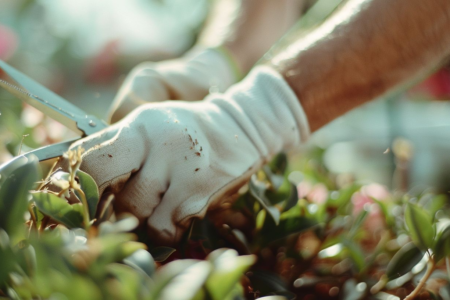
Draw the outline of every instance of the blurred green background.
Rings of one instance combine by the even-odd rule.
[[[90,113],[103,118],[117,90],[128,71],[138,63],[146,60],[157,61],[180,56],[193,45],[211,4],[211,0],[98,0],[94,1],[84,0],[0,0],[0,59],[4,60]],[[417,87],[409,91],[374,101],[336,120],[316,133],[304,148],[319,147],[324,150],[324,161],[332,172],[353,174],[357,179],[378,182],[391,187],[395,176],[396,163],[392,148],[393,141],[400,137],[405,138],[412,153],[405,170],[408,175],[408,187],[423,189],[433,186],[445,191],[449,189],[450,169],[450,103],[446,100],[450,98],[450,72],[444,68]],[[33,109],[22,105],[19,101],[0,90],[0,164],[18,153],[23,138],[22,152],[74,136],[62,126],[45,118]],[[315,26],[339,4],[342,0],[321,0],[316,3],[302,19],[297,27],[305,31]]]

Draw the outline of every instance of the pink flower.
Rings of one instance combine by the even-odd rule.
[[[86,69],[86,79],[90,82],[99,83],[97,84],[107,83],[116,78],[119,72],[117,61],[118,61],[119,54],[118,50],[119,44],[119,40],[114,40],[105,44],[102,50],[89,60]]]
[[[362,187],[359,192],[354,193],[352,197],[353,209],[353,214],[356,215],[360,213],[364,208],[372,213],[377,213],[378,207],[371,205],[375,202],[371,198],[382,201],[386,199],[390,194],[385,186],[378,184],[374,183]]]
[[[353,215],[356,216],[364,209],[370,213],[364,223],[364,227],[370,232],[374,233],[385,226],[385,222],[380,207],[372,200],[375,199],[381,201],[386,200],[390,195],[390,194],[386,187],[382,185],[373,183],[362,187],[359,192],[354,193],[352,197],[353,209]]]
[[[320,183],[313,185],[309,182],[307,181],[303,181],[297,185],[298,197],[300,198],[298,199],[305,198],[312,202],[319,204],[325,203],[328,197],[328,190],[326,186],[322,183]]]
[[[433,74],[421,83],[412,88],[410,92],[413,94],[425,94],[425,96],[428,96],[435,100],[448,100],[450,96],[450,70],[449,66],[445,66],[447,67],[442,68]]]
[[[17,48],[18,44],[18,40],[17,36],[12,29],[3,25],[0,25],[0,59],[4,60],[8,60],[14,53]]]
[[[372,197],[378,200],[384,200],[390,196],[388,189],[384,186],[376,183],[373,183],[362,187],[361,190],[365,195]]]
[[[312,185],[310,182],[306,181],[301,181],[297,186],[298,197],[299,199],[306,198],[306,197],[311,190],[312,189]]]
[[[314,185],[312,189],[308,195],[307,194],[307,199],[314,203],[321,204],[325,203],[328,197],[328,190],[326,186],[322,183],[317,183],[319,184]]]

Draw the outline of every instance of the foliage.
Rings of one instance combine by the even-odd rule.
[[[285,155],[279,155],[267,166],[253,176],[246,190],[242,188],[239,199],[223,211],[210,213],[205,219],[194,222],[176,248],[156,247],[132,215],[117,216],[112,212],[110,199],[99,199],[97,186],[89,175],[79,170],[81,151],[67,153],[70,165],[67,173],[58,170],[45,180],[35,184],[39,177],[38,162],[32,158],[21,160],[3,172],[0,181],[0,296],[16,299],[55,298],[80,299],[253,299],[270,296],[274,299],[384,299],[418,295],[425,286],[427,293],[436,299],[449,299],[449,277],[441,271],[446,257],[450,254],[450,221],[446,196],[425,192],[415,195],[390,193],[384,187],[374,184],[363,185],[330,173],[322,166],[320,152],[312,153],[302,166],[288,166]]]
[[[255,257],[251,255],[239,256],[234,249],[221,249],[211,252],[205,260],[188,259],[175,261],[159,268],[155,261],[166,260],[175,250],[167,247],[152,248],[154,256],[144,249],[148,247],[137,240],[136,234],[128,233],[138,225],[136,218],[130,215],[110,218],[106,221],[98,221],[107,210],[96,212],[99,199],[97,186],[91,177],[78,169],[80,163],[81,151],[67,153],[70,164],[68,173],[58,171],[41,183],[35,191],[29,192],[38,178],[38,161],[34,158],[24,159],[3,171],[0,192],[1,222],[0,233],[0,295],[15,299],[55,298],[74,299],[203,299],[207,294],[210,299],[235,299],[235,296],[242,295],[242,287],[239,282],[243,272],[254,263]]]

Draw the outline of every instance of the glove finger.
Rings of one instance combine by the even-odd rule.
[[[82,161],[80,169],[86,172],[92,176],[98,185],[100,195],[107,188],[111,188],[111,193],[117,193],[121,190],[131,174],[139,170],[145,158],[146,147],[142,144],[144,143],[136,131],[131,130],[130,127],[120,127],[115,135],[111,139],[104,141],[98,137],[88,138],[85,143],[81,143],[81,146],[86,146],[90,147],[82,156]]]
[[[69,146],[69,150],[73,151],[81,148],[85,150],[89,150],[89,149],[99,145],[104,142],[112,139],[117,134],[119,130],[118,126],[112,126],[89,136],[85,138],[78,140]],[[61,170],[68,173],[69,167],[69,162],[66,156],[61,156],[57,162],[57,163],[53,169],[55,171]]]
[[[152,238],[156,238],[157,242],[165,244],[172,244],[178,241],[181,237],[183,233],[190,225],[192,218],[198,217],[201,218],[205,215],[209,197],[202,193],[195,193],[192,195],[191,187],[186,187],[186,191],[178,185],[178,189],[172,183],[159,204],[154,210],[152,214],[147,221],[148,228]],[[182,203],[188,204],[182,207]],[[185,196],[190,194],[192,196]]]
[[[177,181],[171,182],[170,186],[159,204],[155,209],[147,221],[148,228],[153,237],[156,237],[157,242],[165,244],[172,244],[178,241],[189,226],[193,218],[203,218],[208,209],[222,209],[227,207],[237,199],[239,189],[249,180],[250,176],[261,164],[257,162],[241,175],[234,178],[227,176],[219,178],[221,176],[214,176],[210,178],[207,176],[202,177],[195,181],[191,181],[189,185],[185,184],[181,184]]]
[[[120,89],[110,109],[109,116],[109,121],[113,123],[117,122],[123,118],[134,109],[143,104],[150,102],[158,102],[168,100],[171,98],[163,79],[159,73],[153,69],[153,63],[145,63],[136,67],[129,75]]]
[[[116,195],[115,206],[116,213],[129,212],[136,216],[141,221],[149,217],[153,212],[155,208],[159,203],[167,188],[167,185],[160,178],[151,176],[153,172],[146,172],[143,170],[139,171],[130,178],[121,192]]]
[[[180,239],[185,228],[180,227],[175,225],[173,207],[161,204],[166,203],[164,199],[154,210],[152,215],[148,218],[147,223],[149,234],[151,238],[156,244],[167,245],[172,245]]]

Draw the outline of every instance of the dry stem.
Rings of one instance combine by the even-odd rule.
[[[422,289],[433,272],[436,266],[435,262],[433,257],[430,257],[429,263],[427,267],[427,270],[425,274],[422,278],[419,283],[416,287],[404,300],[411,300],[415,298],[419,293]]]

